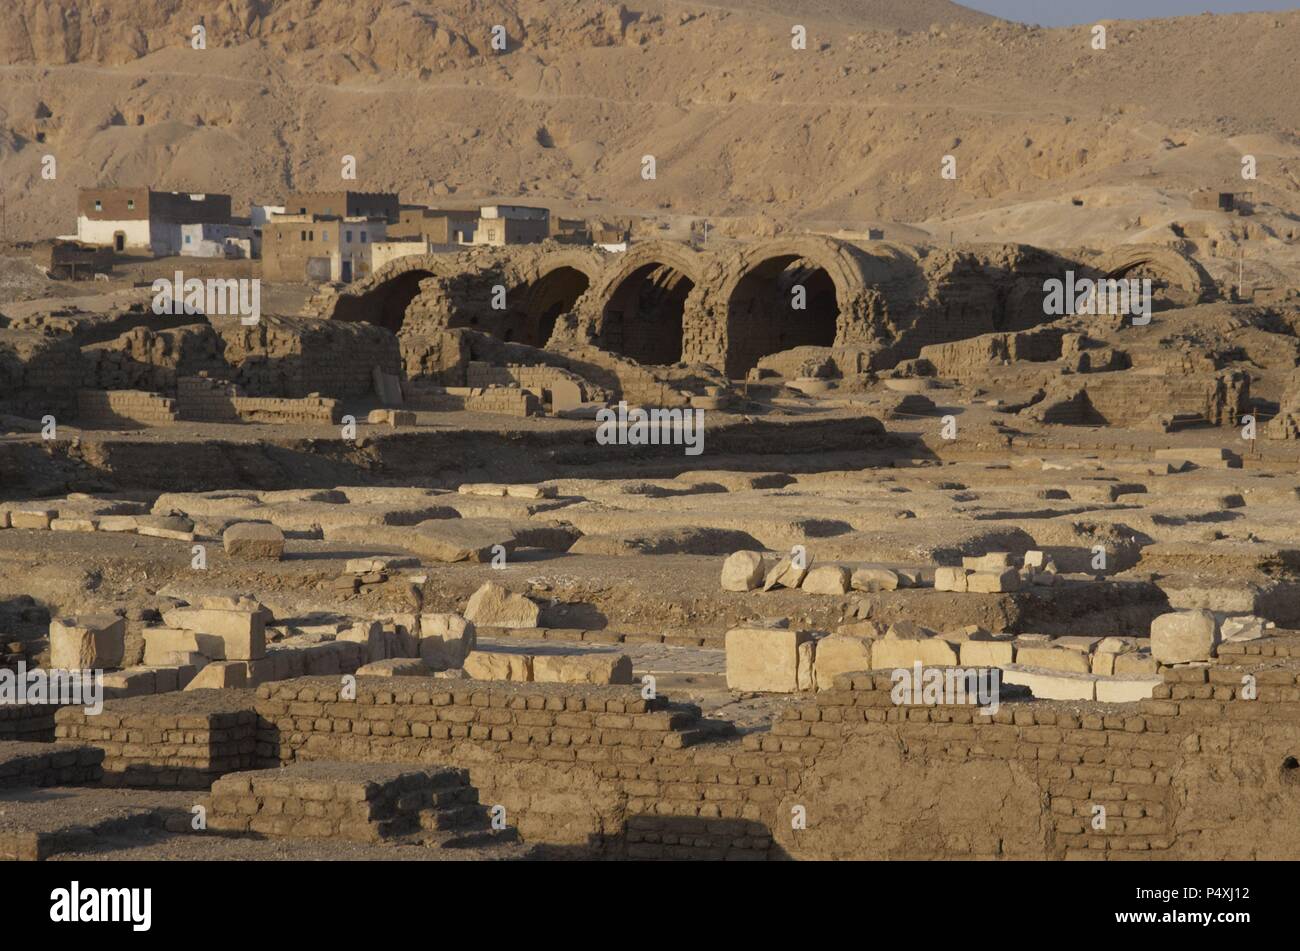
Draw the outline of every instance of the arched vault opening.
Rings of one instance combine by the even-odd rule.
[[[682,356],[683,320],[687,298],[695,286],[694,281],[683,272],[669,265],[653,261],[635,268],[622,279],[610,296],[603,310],[601,341],[603,348],[648,365],[664,365],[680,361]]]
[[[835,283],[826,269],[795,255],[783,255],[763,260],[748,270],[735,286],[727,300],[727,336],[726,373],[733,379],[743,378],[764,356],[802,346],[832,346],[836,339],[839,311]]]
[[[571,310],[590,285],[590,279],[583,271],[567,265],[555,268],[542,276],[528,288],[525,305],[525,332],[530,339],[522,341],[538,347],[545,347],[553,332],[558,318]]]

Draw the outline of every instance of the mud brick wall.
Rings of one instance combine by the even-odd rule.
[[[77,392],[78,418],[83,424],[104,425],[138,425],[174,423],[177,418],[175,400],[152,393],[127,390],[83,390]]]
[[[251,690],[198,690],[189,692],[143,696],[106,702],[102,713],[91,715],[79,707],[67,707],[56,713],[55,735],[58,740],[92,744],[103,750],[103,784],[111,786],[205,789],[224,773],[254,768],[257,739],[257,719],[251,708]]]
[[[466,771],[453,769],[371,768],[361,765],[329,763],[318,769],[307,768],[271,769],[234,774],[214,782],[209,803],[209,828],[218,831],[246,832],[303,838],[341,838],[370,843],[419,830],[422,818],[434,818],[437,811],[449,824],[477,811],[477,792],[469,785]]]
[[[90,745],[53,743],[0,742],[0,788],[26,788],[88,784],[97,782],[102,775],[103,750]]]
[[[256,326],[244,326],[237,320],[214,321],[226,344],[225,359],[234,368],[233,381],[251,395],[300,398],[317,393],[340,399],[368,396],[373,388],[373,368],[378,367],[385,373],[399,375],[402,362],[396,337],[383,328],[366,323],[264,316]]]
[[[843,674],[830,689],[787,705],[769,729],[735,737],[691,707],[642,698],[638,688],[452,681],[433,678],[358,678],[357,700],[341,700],[339,677],[319,677],[265,684],[256,691],[206,692],[206,718],[181,722],[166,695],[109,702],[101,719],[63,710],[58,717],[60,736],[104,747],[106,782],[174,770],[187,761],[178,752],[203,756],[205,782],[217,772],[298,762],[405,763],[466,768],[484,806],[501,805],[523,838],[562,855],[599,853],[640,858],[1024,858],[1109,859],[1300,857],[1300,665],[1289,658],[1253,656],[1249,662],[1168,669],[1153,698],[1132,705],[1015,700],[989,716],[968,705],[900,706],[892,702],[890,672]],[[238,710],[219,742],[213,709]],[[244,744],[256,714],[254,758]],[[150,728],[163,738],[141,743]]]
[[[0,708],[0,741],[13,740],[46,741],[53,739],[55,731],[55,715],[60,706],[53,704],[2,704]]]

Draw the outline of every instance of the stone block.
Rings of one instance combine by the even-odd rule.
[[[837,565],[822,565],[813,568],[807,572],[800,586],[803,591],[812,594],[832,595],[839,596],[847,593],[850,585],[850,574],[847,568]]]
[[[394,657],[367,664],[357,669],[356,673],[357,677],[366,676],[396,677],[407,676],[423,677],[431,675],[433,671],[417,658]]]
[[[173,609],[163,613],[164,623],[169,627],[191,631],[197,634],[198,651],[214,660],[256,660],[265,656],[265,626],[269,613],[263,608],[223,608],[188,607]]]
[[[923,667],[938,666],[954,666],[958,664],[958,646],[938,636],[914,639],[892,638],[887,634],[885,638],[875,641],[872,646],[873,667],[879,670],[905,668],[912,668],[918,661]]]
[[[81,670],[86,669],[108,669],[120,667],[124,656],[126,625],[125,619],[107,615],[52,619],[49,630],[50,648],[50,666],[55,669]]]
[[[494,582],[486,582],[470,598],[464,613],[465,618],[480,626],[515,628],[534,628],[539,626],[540,607],[525,596],[511,593],[503,586]]]
[[[791,693],[799,690],[799,645],[812,639],[811,633],[780,628],[742,627],[729,630],[725,637],[726,663],[726,680],[728,689],[746,691]]]
[[[184,689],[189,690],[217,688],[237,688],[247,686],[248,672],[248,663],[237,661],[221,661],[211,663],[204,667]]]
[[[1066,648],[1047,646],[1039,647],[1021,647],[1016,656],[1016,665],[1021,666],[1056,671],[1086,674],[1092,673],[1088,655],[1076,650]]]
[[[724,560],[721,577],[721,586],[723,590],[744,592],[753,590],[762,585],[767,569],[766,561],[762,553],[754,551],[740,551],[732,554]]]
[[[853,590],[868,592],[891,591],[902,587],[899,574],[889,569],[865,567],[856,569],[852,573],[850,583]]]
[[[421,660],[429,667],[435,670],[454,669],[462,666],[469,653],[475,650],[477,641],[475,623],[464,617],[453,613],[423,614],[420,620],[420,629],[417,652]]]
[[[1010,640],[965,640],[960,643],[959,648],[960,664],[965,667],[1005,667],[1015,662],[1015,647]]]
[[[966,577],[967,589],[970,593],[1004,593],[1018,591],[1021,587],[1021,579],[1018,571],[1012,567],[1003,570],[987,571],[974,571]]]
[[[463,669],[468,676],[478,680],[500,680],[520,682],[530,682],[533,678],[533,659],[530,655],[519,653],[474,650],[464,658]]]
[[[142,631],[144,646],[143,662],[150,666],[168,666],[174,662],[170,659],[175,655],[202,654],[198,635],[191,631],[171,628],[149,628]]]
[[[222,536],[224,549],[227,555],[233,558],[250,559],[281,560],[285,545],[284,535],[280,528],[270,523],[248,522],[240,522],[227,527]]]
[[[576,655],[537,655],[533,657],[532,669],[534,682],[549,682],[604,685],[633,683],[633,670],[631,658],[626,655],[610,653],[595,653]]]
[[[835,634],[820,639],[816,642],[815,665],[815,681],[817,690],[831,689],[835,675],[843,673],[872,670],[872,639],[839,634]]]
[[[965,593],[968,589],[968,577],[970,573],[966,568],[944,567],[937,567],[935,573],[935,579],[934,586],[936,591]]]
[[[1051,672],[1027,669],[1017,664],[1003,668],[1002,678],[1003,682],[1027,687],[1035,698],[1053,700],[1095,700],[1097,678],[1089,674],[1074,674],[1063,672]]]
[[[1204,609],[1168,613],[1153,619],[1150,630],[1151,655],[1161,664],[1172,664],[1210,660],[1218,640],[1218,628],[1214,615]]]

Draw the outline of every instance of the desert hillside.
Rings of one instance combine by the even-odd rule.
[[[1062,246],[1148,239],[1187,209],[1186,193],[1195,187],[1249,188],[1274,218],[1260,217],[1260,239],[1285,241],[1286,213],[1300,207],[1300,103],[1294,95],[1294,63],[1300,60],[1300,12],[1112,22],[1107,51],[1091,50],[1087,28],[1047,30],[1006,23],[940,0],[724,0],[708,3],[649,0],[617,7],[588,0],[414,0],[400,3],[232,0],[218,5],[187,0],[12,0],[0,9],[0,163],[10,240],[71,230],[78,186],[111,183],[232,192],[239,206],[299,188],[338,187],[342,155],[357,156],[359,189],[398,189],[406,200],[443,202],[517,196],[568,212],[725,217],[849,233],[880,222],[913,224],[895,234],[946,239],[1014,238]],[[1242,183],[1239,162],[1247,152],[1258,159],[1259,180]],[[510,49],[494,54],[489,41],[494,24],[505,26]],[[808,27],[808,49],[792,50],[789,30],[796,22]],[[940,162],[949,153],[957,159],[957,180],[941,179]],[[191,29],[202,20],[208,48],[191,49]],[[58,159],[56,181],[40,177],[44,155]],[[641,178],[644,155],[656,156],[657,179]],[[1079,196],[1085,212],[1066,215]]]

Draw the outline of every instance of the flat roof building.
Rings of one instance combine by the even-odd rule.
[[[231,200],[230,195],[177,192],[160,192],[145,188],[95,188],[79,190],[77,239],[86,244],[111,247],[114,251],[163,256],[179,254],[182,248],[182,226],[193,224],[229,224],[231,220]]]

